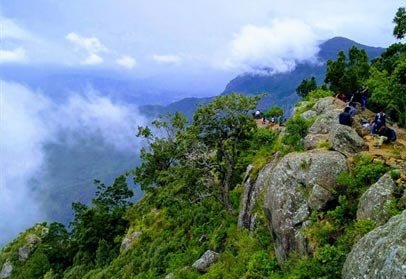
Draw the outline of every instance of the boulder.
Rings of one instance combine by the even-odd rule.
[[[317,112],[313,110],[310,110],[303,112],[300,116],[305,119],[308,120],[317,116]]]
[[[41,238],[35,234],[28,234],[25,238],[26,244],[18,249],[19,260],[22,261],[23,261],[27,260],[30,255],[35,249],[40,242],[41,242]],[[41,231],[42,233],[42,228]]]
[[[311,209],[322,209],[333,198],[333,194],[337,185],[336,178],[341,172],[348,170],[346,159],[342,154],[332,151],[318,150],[314,150],[303,153],[291,153],[282,158],[277,165],[266,173],[261,186],[265,192],[265,209],[269,222],[271,231],[275,241],[276,256],[279,261],[285,260],[290,252],[295,252],[301,255],[308,255],[308,250],[306,240],[302,233],[303,226],[308,219]]]
[[[331,115],[322,115],[318,117],[317,118],[311,127],[310,127],[308,132],[311,134],[327,134],[329,133],[331,128],[334,124],[338,123],[338,114],[333,116]]]
[[[327,134],[309,134],[305,136],[304,141],[304,148],[307,150],[315,149],[321,146],[319,145],[324,142],[328,143],[328,138],[329,138]]]
[[[341,110],[342,112],[343,107],[343,103],[340,101],[339,101],[333,97],[326,97],[321,99],[313,106],[313,110],[314,110],[319,114],[327,114],[327,113],[332,111]]]
[[[261,187],[264,183],[265,175],[270,172],[270,170],[274,168],[280,158],[280,154],[276,153],[273,157],[270,163],[269,163],[260,171],[256,180],[251,179],[250,175],[253,168],[252,164],[248,166],[244,180],[244,192],[242,196],[241,203],[241,207],[238,218],[238,226],[252,230],[254,230],[255,226],[256,215],[253,210],[258,198],[261,191]]]
[[[331,148],[344,154],[347,156],[352,156],[356,153],[361,151],[368,150],[368,146],[365,143],[363,139],[359,136],[355,130],[348,126],[339,124],[334,124],[331,128],[329,135],[329,141],[331,144]]]
[[[198,271],[203,272],[207,271],[207,270],[212,264],[216,262],[218,255],[219,254],[211,250],[208,250],[191,266],[197,269]]]
[[[121,244],[120,249],[121,252],[125,252],[130,249],[135,239],[137,239],[141,234],[141,232],[137,232],[137,231],[132,233],[128,236],[124,237]]]
[[[406,272],[406,210],[400,214],[390,219],[386,224],[375,229],[364,236],[355,244],[352,250],[348,255],[344,264],[342,272],[342,279],[349,279],[360,278],[365,279],[380,278],[384,279],[405,278]]]
[[[394,182],[390,175],[391,174],[385,174],[362,195],[359,201],[357,213],[357,220],[362,220],[369,219],[374,221],[377,225],[381,225],[387,222],[390,217],[389,213],[385,211],[385,206],[393,196],[396,188],[395,180]]]
[[[4,263],[2,268],[0,272],[0,278],[2,279],[10,277],[12,273],[13,267],[10,261],[8,260],[7,259],[5,263]]]

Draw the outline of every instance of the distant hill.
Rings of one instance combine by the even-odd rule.
[[[323,83],[326,67],[327,60],[336,58],[339,51],[343,51],[347,52],[353,46],[363,49],[367,52],[369,58],[372,59],[377,57],[386,49],[378,47],[374,47],[363,45],[349,39],[341,37],[335,37],[324,42],[320,46],[320,51],[318,55],[319,63],[315,64],[306,63],[302,64],[298,64],[294,70],[290,72],[271,75],[244,73],[238,76],[229,82],[221,94],[227,94],[235,92],[252,95],[267,93],[262,99],[259,105],[259,109],[266,109],[273,105],[277,105],[283,107],[288,113],[299,98],[295,90],[302,80],[314,76],[319,84]],[[180,100],[165,107],[155,106],[153,110],[141,110],[147,114],[152,115],[158,111],[161,113],[172,112],[176,109],[183,112],[188,116],[192,116],[192,108],[195,108],[200,99],[193,98]]]

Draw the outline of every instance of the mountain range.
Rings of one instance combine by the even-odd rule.
[[[336,59],[338,52],[341,51],[347,52],[352,46],[362,49],[366,51],[370,60],[377,57],[386,49],[379,47],[375,47],[364,45],[343,37],[335,37],[326,41],[321,44],[317,63],[298,63],[293,71],[283,73],[271,74],[244,73],[236,77],[229,82],[221,94],[229,94],[233,92],[242,93],[248,95],[256,95],[266,93],[259,104],[259,109],[264,110],[274,105],[281,106],[285,111],[289,112],[293,106],[299,99],[295,91],[296,87],[300,84],[302,80],[315,76],[318,83],[322,85],[326,69],[326,64],[329,59]],[[173,103],[167,106],[145,106],[141,107],[141,112],[150,116],[181,111],[190,117],[199,105],[209,102],[211,98],[187,98]]]

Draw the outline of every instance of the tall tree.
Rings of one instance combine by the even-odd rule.
[[[406,33],[406,11],[405,7],[400,7],[397,12],[393,20],[393,23],[395,23],[395,26],[393,31],[393,35],[398,39],[403,39]]]
[[[302,97],[306,97],[308,94],[310,92],[316,89],[317,89],[317,84],[316,80],[314,76],[312,76],[310,80],[304,79],[301,83],[296,89],[296,93],[300,96]]]
[[[340,51],[336,61],[328,60],[325,81],[329,85],[331,90],[337,93],[341,93],[348,94],[352,93],[359,89],[362,85],[368,79],[369,75],[369,69],[370,67],[368,57],[365,50],[359,49],[354,46],[349,50],[348,59],[344,53],[345,52]]]

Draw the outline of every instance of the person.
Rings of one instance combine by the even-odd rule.
[[[374,129],[374,134],[375,134],[382,128],[380,127],[386,126],[386,116],[382,109],[381,111],[376,114],[374,121],[375,124]]]
[[[386,126],[383,126],[379,129],[378,134],[379,136],[383,136],[387,138],[387,141],[393,142],[396,141],[397,138],[395,130]]]
[[[255,117],[256,119],[260,119],[261,112],[258,110],[255,112]]]
[[[366,108],[367,102],[368,91],[368,87],[364,87],[361,91],[360,93],[361,97],[360,98],[361,105],[361,109],[363,112]]]
[[[266,118],[264,115],[262,118],[262,124],[265,125],[266,123]]]
[[[357,111],[356,106],[357,105],[353,102],[350,102],[348,106],[350,108],[349,112],[352,118],[353,117],[355,116]]]
[[[344,108],[344,111],[339,114],[339,123],[343,125],[351,126],[352,124],[352,118],[350,112],[350,106],[349,108],[348,106]]]

